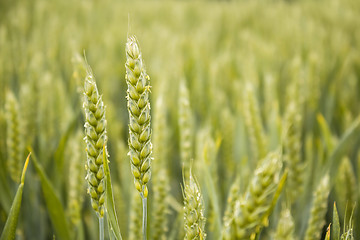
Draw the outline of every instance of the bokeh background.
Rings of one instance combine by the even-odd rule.
[[[327,166],[331,170],[332,187],[327,205],[326,225],[319,231],[324,233],[332,218],[333,201],[337,202],[341,222],[359,198],[360,184],[360,143],[359,126],[360,100],[360,0],[302,1],[127,1],[113,0],[93,1],[1,0],[0,5],[0,192],[0,230],[4,226],[17,185],[11,177],[7,162],[12,158],[7,140],[10,136],[7,120],[7,96],[12,93],[18,105],[19,120],[17,126],[19,159],[25,160],[30,148],[42,166],[65,211],[69,231],[74,239],[97,239],[97,218],[91,208],[84,177],[85,147],[82,140],[84,119],[82,105],[82,89],[84,81],[84,54],[93,71],[106,108],[110,164],[117,211],[123,238],[127,240],[130,233],[133,184],[127,152],[128,118],[126,103],[125,60],[125,44],[128,36],[135,34],[140,44],[147,71],[151,79],[152,126],[156,124],[156,113],[162,114],[164,138],[162,143],[154,144],[153,168],[164,168],[168,174],[167,239],[182,239],[182,168],[179,120],[179,83],[184,81],[189,93],[191,132],[190,136],[193,171],[199,182],[205,202],[206,230],[209,239],[217,239],[219,231],[216,224],[222,217],[227,205],[227,197],[231,184],[237,179],[242,194],[256,165],[257,150],[252,141],[251,125],[247,124],[247,103],[254,99],[266,153],[280,148],[287,139],[282,137],[286,131],[284,122],[288,106],[292,101],[298,102],[296,110],[302,119],[297,140],[300,162],[306,166],[303,195],[308,197],[291,206],[295,224],[295,233],[301,240],[306,229],[313,193]],[[49,212],[41,185],[41,179],[30,160],[25,186],[16,239],[53,239],[58,233]],[[259,239],[271,239],[277,223],[277,217],[283,205],[280,199],[268,226]],[[153,193],[150,189],[149,208],[149,236],[151,233]],[[208,187],[203,168],[211,171],[212,187]],[[353,221],[359,227],[360,211],[355,207]],[[156,109],[155,104],[159,98],[163,98],[162,110]],[[72,197],[82,195],[83,202],[71,203]],[[218,211],[214,211],[213,190],[217,198],[216,202]],[[355,227],[355,239],[360,238],[360,229]],[[341,168],[342,162],[349,162],[348,167]],[[352,135],[341,145],[345,135]],[[159,133],[153,130],[153,139]],[[156,160],[159,154],[164,160]],[[250,96],[246,93],[250,85]]]

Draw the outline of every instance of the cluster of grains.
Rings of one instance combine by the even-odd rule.
[[[283,141],[284,147],[284,158],[288,172],[287,182],[287,186],[286,190],[290,203],[294,202],[299,194],[303,191],[303,179],[304,165],[301,161],[300,157],[301,147],[301,125],[302,121],[299,107],[296,101],[292,101],[288,106],[285,118],[285,126],[287,126],[286,136]]]
[[[262,124],[261,117],[258,104],[255,97],[255,92],[252,85],[248,84],[245,89],[244,94],[244,114],[246,127],[248,131],[250,141],[252,149],[253,159],[261,159],[265,157],[266,153],[266,140]]]
[[[274,239],[279,240],[293,240],[295,239],[294,234],[295,225],[289,209],[286,209],[282,210],[275,234]]]
[[[192,157],[192,117],[190,105],[189,91],[186,85],[185,80],[181,80],[179,88],[178,117],[179,124],[180,144],[180,149],[181,159],[184,169],[184,173],[185,179],[189,179],[190,166],[190,162]]]
[[[141,197],[138,193],[137,191],[132,189],[131,192],[131,202],[130,209],[129,236],[129,240],[138,240],[142,239],[142,230],[141,232],[142,226],[142,222],[141,218],[142,212],[142,201]]]
[[[329,176],[327,175],[321,180],[320,184],[314,193],[313,200],[313,202],[311,210],[306,233],[305,238],[305,240],[315,240],[320,239],[321,234],[323,226],[325,225],[325,221],[324,218],[327,211],[327,201],[330,190]]]
[[[149,181],[151,177],[151,171],[150,171],[152,147],[151,138],[150,117],[150,103],[149,99],[150,85],[150,79],[146,72],[142,58],[138,42],[135,36],[130,36],[126,44],[126,56],[127,60],[125,65],[126,69],[126,76],[125,76],[128,87],[127,94],[129,118],[129,139],[128,143],[130,149],[129,153],[131,165],[131,170],[134,177],[135,188],[141,193],[144,198],[147,198],[148,194],[148,189],[146,185]]]
[[[189,175],[189,182],[183,184],[185,185],[183,190],[184,200],[184,218],[185,240],[202,240],[206,238],[205,229],[204,205],[202,196],[199,189],[198,184],[190,172]]]
[[[87,74],[85,79],[84,92],[84,107],[86,119],[85,126],[85,136],[87,159],[87,163],[86,167],[87,171],[88,191],[91,197],[91,204],[94,210],[98,213],[99,217],[103,217],[104,214],[105,188],[106,181],[103,166],[103,158],[104,154],[103,149],[104,145],[106,150],[107,137],[106,130],[105,108],[101,95],[99,95],[95,80],[90,68],[88,65]]]
[[[8,160],[7,165],[9,170],[10,176],[15,183],[19,183],[22,165],[23,146],[23,142],[21,134],[21,122],[19,109],[19,105],[18,101],[12,92],[8,91],[6,95],[6,113],[7,135],[7,140]]]
[[[351,213],[355,204],[357,200],[358,192],[357,182],[355,172],[348,157],[343,158],[337,174],[335,187],[336,193],[336,197],[338,200],[340,213],[344,213],[347,218],[351,216]],[[347,221],[349,219],[344,219]]]
[[[222,239],[231,239],[236,236],[234,236],[233,226],[234,222],[234,215],[236,203],[240,194],[240,188],[239,181],[235,180],[232,184],[230,190],[227,200],[227,203],[223,219],[224,224],[223,225]]]
[[[236,239],[247,240],[254,238],[258,228],[260,228],[264,223],[263,218],[265,217],[271,206],[275,191],[279,182],[279,176],[282,166],[279,154],[275,153],[270,153],[267,157],[260,162],[260,166],[256,169],[255,173],[246,192],[244,199],[237,201],[237,205],[235,211]]]
[[[83,201],[84,183],[85,185],[84,176],[85,174],[82,159],[82,140],[83,136],[82,132],[78,131],[76,135],[70,143],[71,147],[71,153],[69,153],[70,164],[69,169],[69,180],[68,178],[69,183],[68,204],[68,211],[72,224],[76,226],[81,220],[81,212]]]
[[[167,155],[166,151],[167,135],[166,110],[164,102],[162,97],[159,97],[156,102],[155,109],[154,122],[153,120],[154,133],[153,138],[154,148],[153,177],[152,184],[153,182],[153,191],[154,195],[153,208],[153,221],[151,221],[152,227],[151,227],[153,239],[165,240],[168,229],[168,223],[167,219],[168,209],[167,197],[169,193],[169,179],[167,169]]]

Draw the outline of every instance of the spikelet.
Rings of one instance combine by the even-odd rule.
[[[301,161],[300,157],[301,151],[301,126],[302,120],[301,118],[299,106],[296,101],[292,101],[288,106],[286,113],[285,120],[286,132],[284,140],[283,138],[284,152],[284,160],[286,164],[286,168],[288,172],[286,192],[290,203],[293,203],[297,198],[298,194],[301,194],[303,190],[304,169],[304,165]]]
[[[79,130],[75,136],[70,142],[71,147],[68,149],[72,150],[68,153],[70,161],[69,172],[69,176],[68,180],[69,184],[68,186],[69,191],[68,196],[68,213],[70,217],[71,222],[75,227],[81,220],[81,212],[82,206],[84,199],[83,197],[85,181],[84,180],[85,173],[82,160],[82,155],[83,151],[82,144],[82,139],[83,135]]]
[[[338,200],[338,204],[340,213],[344,213],[347,218],[351,216],[351,213],[355,203],[357,201],[358,191],[357,182],[355,174],[351,163],[348,157],[344,157],[342,161],[338,170],[338,174],[337,174],[335,187],[336,193],[336,197]],[[349,221],[346,218],[345,221]]]
[[[91,204],[93,208],[97,213],[99,217],[103,217],[104,213],[105,189],[106,180],[105,178],[103,166],[103,146],[105,146],[105,150],[106,152],[107,135],[106,130],[105,107],[101,96],[99,95],[95,80],[89,65],[87,68],[87,75],[85,79],[84,92],[84,107],[86,119],[85,125],[85,136],[87,160],[86,171],[87,169],[87,174],[86,178],[88,183],[88,192],[91,197]]]
[[[147,198],[148,194],[148,189],[146,185],[149,181],[151,177],[151,170],[150,172],[152,147],[151,138],[150,117],[150,103],[149,99],[150,87],[150,78],[146,73],[145,66],[143,62],[138,42],[135,36],[130,36],[126,44],[126,56],[127,60],[125,65],[126,69],[126,81],[128,86],[127,95],[128,104],[127,104],[130,122],[129,125],[129,139],[128,143],[130,149],[129,153],[131,165],[131,170],[134,177],[135,188],[141,193],[144,198]]]
[[[151,227],[153,239],[165,240],[168,229],[168,222],[167,218],[168,210],[168,206],[167,197],[169,193],[169,177],[167,171],[167,166],[166,162],[167,158],[166,153],[167,134],[166,111],[164,102],[162,97],[159,97],[156,102],[154,120],[153,122],[154,130],[153,140],[154,144],[154,152],[153,173],[153,181],[152,179],[153,187],[154,198],[153,205],[153,220],[151,221],[152,227]]]
[[[327,201],[330,190],[329,176],[327,175],[321,180],[320,184],[314,193],[313,200],[313,202],[311,210],[306,233],[305,238],[305,240],[316,240],[320,239],[321,234],[323,226],[325,225],[325,220],[324,218],[327,211]]]
[[[248,84],[245,88],[244,101],[244,112],[245,122],[248,132],[252,150],[253,159],[261,159],[265,157],[266,153],[266,140],[262,124],[258,103],[255,97],[255,92],[252,85]]]
[[[293,240],[295,239],[294,234],[295,225],[289,209],[283,209],[280,215],[280,219],[279,219],[274,239],[279,240]]]
[[[129,240],[138,240],[142,239],[142,230],[141,232],[142,227],[142,223],[141,219],[142,213],[142,201],[141,197],[138,193],[138,192],[133,189],[131,191],[131,200],[130,213],[129,234]]]
[[[187,183],[184,181],[183,197],[184,197],[184,221],[185,238],[183,239],[190,240],[202,240],[206,238],[205,229],[204,205],[203,200],[197,181],[193,177],[190,170],[189,175],[189,179]]]
[[[223,223],[222,239],[227,240],[233,239],[237,236],[235,236],[234,227],[234,218],[235,206],[238,199],[240,195],[240,185],[238,179],[237,179],[232,183],[227,200],[227,203],[223,219],[224,225]]]
[[[271,206],[275,191],[279,182],[279,176],[282,165],[279,154],[275,153],[269,153],[266,158],[262,160],[257,168],[243,199],[237,201],[237,205],[235,208],[236,239],[246,240],[253,239],[257,233],[256,231],[264,225],[263,218],[265,217]]]
[[[193,158],[192,151],[192,117],[190,105],[189,92],[185,82],[185,80],[181,80],[179,88],[178,117],[179,122],[180,146],[180,152],[182,164],[184,168],[184,173],[185,179],[189,179],[190,163],[192,156]]]
[[[24,148],[23,143],[23,138],[21,135],[21,122],[19,109],[19,105],[18,101],[15,96],[11,91],[8,91],[6,95],[6,112],[7,134],[7,166],[11,177],[14,182],[19,183],[20,181],[20,177],[22,166],[22,157]]]

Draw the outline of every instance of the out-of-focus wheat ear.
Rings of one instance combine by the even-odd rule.
[[[127,104],[129,115],[129,139],[128,143],[130,149],[129,153],[132,173],[134,177],[135,188],[141,193],[143,198],[147,198],[148,194],[147,184],[151,177],[151,169],[150,169],[152,157],[151,156],[152,152],[151,133],[150,122],[151,118],[150,113],[150,103],[149,99],[150,87],[150,79],[146,72],[138,42],[135,36],[130,36],[126,44],[126,56],[127,60],[125,65],[126,69],[126,76],[125,76],[128,87],[127,94]]]
[[[169,178],[167,170],[167,158],[166,145],[168,140],[167,133],[166,108],[165,103],[160,95],[156,102],[154,118],[153,120],[154,132],[153,136],[154,150],[153,173],[153,180],[152,178],[154,198],[153,205],[153,211],[152,209],[153,217],[151,223],[151,230],[153,239],[165,240],[168,229],[168,221],[167,217],[168,213],[168,197],[170,189],[169,182]]]
[[[87,172],[86,179],[88,183],[88,193],[91,198],[91,203],[92,207],[97,213],[100,219],[104,216],[105,188],[106,181],[103,166],[103,148],[104,144],[106,152],[107,136],[106,130],[105,107],[102,98],[99,94],[93,74],[90,66],[87,66],[87,75],[85,79],[84,92],[84,107],[86,120],[85,125],[85,137],[87,160],[86,168]]]
[[[234,220],[235,214],[234,216],[235,211],[236,203],[239,198],[240,194],[240,188],[239,179],[237,179],[232,183],[227,199],[227,203],[226,208],[224,213],[223,222],[222,239],[227,240],[228,240],[236,238],[234,230]]]
[[[322,179],[319,185],[315,191],[313,195],[313,201],[311,209],[306,232],[305,236],[305,240],[316,240],[320,239],[320,238],[322,231],[323,226],[324,228],[325,222],[325,215],[327,211],[327,201],[330,190],[329,176],[327,175],[322,178]]]
[[[261,159],[265,157],[267,149],[266,145],[266,140],[259,109],[259,106],[255,96],[255,92],[253,86],[249,83],[245,85],[244,98],[244,114],[246,127],[248,132],[252,151],[253,159]]]
[[[294,203],[298,196],[303,190],[304,169],[305,167],[300,158],[301,152],[301,132],[302,118],[300,112],[298,101],[291,101],[288,106],[286,111],[284,124],[285,128],[285,132],[283,140],[284,154],[284,159],[288,172],[288,176],[286,186],[286,192],[290,203]]]
[[[83,195],[84,193],[85,182],[84,175],[85,177],[85,172],[82,155],[83,151],[83,132],[78,131],[73,139],[69,143],[71,147],[67,148],[71,150],[67,153],[70,160],[69,163],[68,194],[68,213],[70,217],[71,223],[75,226],[77,226],[81,220],[81,214],[82,206],[84,199]]]
[[[139,240],[143,238],[142,230],[142,199],[139,193],[133,189],[132,188],[131,192],[130,215],[129,213],[130,218],[129,227],[129,240]]]
[[[12,91],[8,90],[6,94],[6,101],[5,110],[7,129],[7,137],[6,141],[7,145],[7,165],[9,172],[11,178],[14,182],[19,183],[20,179],[22,164],[21,164],[24,147],[23,138],[21,130],[22,123],[20,117],[19,104],[17,99]]]
[[[258,229],[264,226],[264,219],[272,206],[276,190],[280,181],[279,177],[282,165],[279,153],[269,153],[265,159],[260,162],[253,176],[246,192],[242,199],[236,201],[235,211],[236,239],[246,240],[252,239],[256,236]]]
[[[199,188],[198,183],[194,178],[191,173],[191,169],[189,169],[189,178],[187,183],[184,178],[183,198],[184,196],[184,222],[185,238],[183,239],[190,240],[202,240],[206,238],[205,228],[205,224],[206,220],[204,216],[204,207],[203,198]]]
[[[193,120],[191,111],[190,102],[189,92],[184,79],[183,78],[180,82],[179,88],[178,117],[180,141],[180,152],[182,164],[184,168],[184,173],[185,179],[189,179],[190,163],[193,156],[192,147],[193,137],[192,132],[193,134]]]
[[[357,181],[353,166],[348,157],[344,157],[340,165],[336,178],[337,179],[335,183],[336,197],[338,204],[340,213],[345,216],[350,217],[353,208],[358,198],[358,190]],[[349,221],[346,218],[345,221]]]
[[[278,222],[276,231],[274,237],[274,239],[279,240],[293,240],[295,239],[294,234],[295,225],[289,209],[285,208],[286,209],[283,209],[280,215],[280,218]]]

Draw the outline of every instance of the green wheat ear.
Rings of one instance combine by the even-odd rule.
[[[258,229],[264,226],[263,218],[268,212],[270,210],[276,189],[280,181],[279,177],[282,166],[279,153],[269,153],[266,158],[261,161],[255,172],[254,176],[253,176],[243,199],[237,201],[237,204],[235,208],[235,222],[237,239],[245,240],[254,239],[254,237],[257,233]]]
[[[312,208],[311,209],[310,216],[305,237],[305,240],[315,240],[320,239],[322,229],[325,224],[325,215],[327,211],[327,201],[330,190],[330,186],[329,175],[326,175],[321,181],[315,192],[314,192]]]
[[[7,144],[8,156],[7,161],[8,159],[7,165],[11,179],[18,184],[20,180],[22,155],[24,148],[23,138],[21,134],[21,128],[20,114],[19,103],[12,91],[8,91],[6,95],[6,106],[5,104],[6,112],[7,134],[7,138],[6,140]]]
[[[85,79],[84,92],[84,107],[86,119],[85,125],[85,136],[87,160],[86,168],[87,170],[87,174],[86,178],[88,183],[88,192],[91,197],[91,204],[93,208],[98,214],[102,218],[104,214],[105,188],[106,179],[105,178],[103,166],[103,147],[107,142],[106,126],[105,111],[105,107],[101,96],[99,95],[95,80],[90,66],[87,66],[87,75]]]
[[[143,62],[138,42],[135,36],[130,36],[126,44],[126,56],[127,60],[125,65],[126,69],[126,76],[125,76],[128,87],[127,94],[129,118],[129,139],[128,143],[130,149],[129,153],[131,165],[131,170],[134,177],[135,188],[142,194],[144,198],[147,198],[148,192],[147,184],[151,177],[150,167],[152,158],[151,156],[152,150],[151,136],[150,119],[150,103],[149,99],[150,87],[150,78],[146,73],[145,66]]]
[[[184,217],[185,239],[188,240],[202,240],[206,238],[205,229],[205,222],[206,220],[204,216],[204,207],[203,198],[201,194],[200,189],[196,180],[193,176],[190,168],[189,174],[189,178],[188,182],[184,182],[183,196],[184,198]]]

